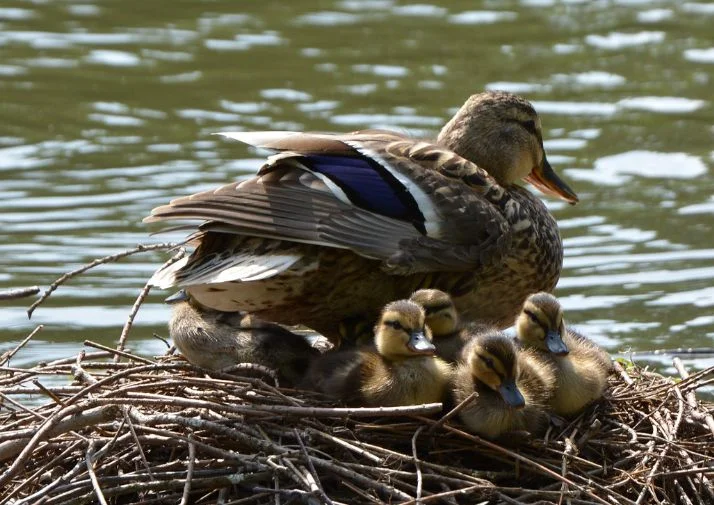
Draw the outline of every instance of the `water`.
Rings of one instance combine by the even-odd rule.
[[[5,1],[0,8],[0,258],[0,289],[38,284],[44,287],[61,274],[95,258],[154,240],[140,220],[154,207],[176,196],[208,189],[254,171],[261,164],[258,153],[210,134],[222,130],[278,129],[347,131],[369,127],[385,127],[431,137],[469,94],[484,89],[506,89],[528,96],[542,115],[549,160],[578,192],[582,203],[574,207],[547,200],[561,227],[566,250],[565,267],[557,292],[566,307],[568,320],[613,352],[646,351],[663,347],[711,347],[714,334],[714,228],[713,135],[714,3],[625,0],[614,1],[548,0],[406,3],[384,0],[261,2],[242,1],[82,3]],[[102,266],[62,287],[27,321],[25,300],[0,305],[0,352],[12,348],[40,322],[46,326],[11,362],[15,366],[74,354],[85,338],[109,345],[116,341],[134,299],[153,270],[166,257],[154,252]],[[136,352],[162,353],[166,346],[151,334],[166,335],[167,307],[161,303],[166,293],[153,292],[141,309],[128,343]],[[636,359],[659,362],[666,370],[670,358],[642,355]],[[712,365],[714,359],[696,358],[687,362],[696,367]]]

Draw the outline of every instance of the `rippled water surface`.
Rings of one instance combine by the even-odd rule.
[[[714,335],[714,228],[713,136],[714,4],[676,1],[566,1],[544,0],[408,3],[385,0],[261,2],[224,0],[196,2],[38,2],[6,0],[0,4],[0,181],[0,289],[37,284],[45,287],[57,276],[95,258],[154,240],[140,220],[153,208],[173,197],[211,188],[255,171],[261,154],[211,135],[215,131],[263,129],[348,131],[368,127],[385,127],[431,137],[468,95],[485,88],[515,91],[531,99],[542,117],[549,159],[579,193],[581,203],[573,208],[551,200],[547,202],[561,225],[567,258],[558,290],[569,320],[612,351],[711,346]],[[25,300],[0,305],[0,352],[12,348],[40,322],[46,326],[13,361],[13,365],[74,354],[83,339],[114,343],[138,291],[164,256],[153,252],[101,267],[63,286],[27,321]],[[152,333],[165,335],[168,310],[161,302],[166,293],[153,292],[141,309],[129,341],[132,348],[150,354],[166,348]],[[714,361],[699,358],[690,362],[701,367]]]

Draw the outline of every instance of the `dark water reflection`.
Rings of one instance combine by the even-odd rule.
[[[613,351],[648,350],[660,347],[709,347],[714,336],[714,220],[712,72],[714,65],[714,4],[690,2],[544,0],[408,3],[385,0],[294,2],[207,1],[203,2],[10,2],[0,6],[0,258],[0,288],[49,283],[53,278],[91,259],[151,240],[140,220],[151,208],[175,196],[207,189],[255,170],[261,164],[257,153],[210,135],[216,131],[262,129],[351,130],[366,127],[390,127],[430,137],[469,94],[484,88],[511,90],[528,96],[542,115],[550,161],[576,188],[582,200],[576,208],[548,201],[561,226],[566,246],[565,270],[558,289],[570,321]],[[22,302],[2,304],[0,352],[10,348],[40,322],[47,326],[12,363],[16,365],[73,353],[84,338],[113,343],[140,288],[163,256],[149,254],[103,266],[63,287],[27,322]],[[161,303],[164,293],[153,293],[140,311],[131,339],[134,348],[147,353],[163,352],[164,344],[150,337],[153,331],[164,335],[168,311]],[[697,367],[714,360],[696,359]]]

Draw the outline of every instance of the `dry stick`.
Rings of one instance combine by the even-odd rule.
[[[147,245],[141,244],[132,249],[98,259],[86,264],[75,270],[64,274],[53,282],[37,301],[34,302],[27,311],[28,318],[31,318],[33,313],[37,307],[45,301],[56,289],[67,281],[78,275],[99,265],[114,262],[125,257],[138,253],[149,251],[163,250],[176,248],[180,244],[170,243],[162,243],[158,244],[151,244]]]
[[[326,493],[319,478],[319,476],[310,458],[309,454],[305,445],[296,427],[293,430],[296,438],[300,446],[302,452],[306,460],[309,469],[314,479],[320,495],[324,502],[330,505],[334,505],[332,501]]]
[[[65,407],[43,422],[39,428],[30,428],[11,432],[13,439],[0,443],[0,462],[13,457],[19,453],[22,453],[11,467],[0,478],[0,485],[7,479],[7,475],[14,466],[22,463],[22,459],[28,457],[35,445],[46,437],[53,437],[65,433],[96,425],[116,419],[120,414],[118,407],[111,405],[89,409],[87,404],[77,406]],[[73,416],[63,421],[60,420],[67,415]],[[26,440],[31,437],[30,442]]]
[[[157,362],[123,351],[115,349],[93,342],[89,340],[85,340],[84,345],[95,348],[99,349],[104,350],[113,354],[128,358],[142,363],[149,364],[158,364]]]
[[[188,458],[188,465],[185,484],[181,500],[180,505],[188,505],[189,501],[191,488],[191,484],[193,477],[196,453],[196,447],[193,441],[193,437],[191,433],[188,436],[189,443],[188,444],[189,453]]]
[[[94,384],[98,382],[92,375],[85,371],[81,364],[81,360],[82,361],[86,355],[86,351],[82,350],[78,353],[75,364],[71,368],[74,378],[86,384]]]
[[[344,477],[350,478],[363,486],[373,487],[388,496],[393,496],[403,500],[413,500],[411,496],[394,487],[366,477],[356,472],[345,468],[330,461],[310,456],[315,465],[335,473]]]
[[[558,473],[531,459],[509,450],[494,443],[479,437],[450,426],[443,426],[447,430],[456,433],[461,436],[479,444],[483,445],[495,451],[517,460],[538,469],[541,472],[555,479],[568,484],[570,486],[580,490],[603,505],[610,505],[607,501],[594,494],[589,490],[580,486],[571,480],[558,474]]]
[[[630,386],[634,384],[634,380],[629,376],[622,366],[618,361],[613,361],[613,366],[614,368],[628,386]]]
[[[416,445],[416,440],[419,434],[423,431],[424,427],[420,426],[415,432],[411,440],[412,453],[416,470],[417,477],[416,500],[417,505],[421,505],[422,490],[423,482],[423,478],[417,452]]]
[[[33,287],[16,288],[4,290],[0,291],[0,301],[17,299],[35,295],[41,290],[38,286],[31,286]]]
[[[692,390],[686,392],[685,396],[693,417],[699,420],[703,419],[714,436],[714,417],[710,414],[704,414],[699,411],[698,403],[697,401],[695,392]],[[690,376],[688,372],[679,358],[674,358],[673,363],[679,374],[683,380],[687,380]]]
[[[23,478],[19,485],[10,492],[0,504],[3,505],[8,502],[25,487],[36,479],[40,475],[44,473],[47,469],[52,467],[59,462],[64,461],[69,454],[77,448],[77,446],[83,443],[82,441],[76,440],[67,447],[57,456],[36,470],[33,474],[28,477]]]
[[[454,416],[474,400],[478,396],[478,392],[473,392],[450,411],[438,420],[431,426],[427,432],[427,435],[430,435],[437,429]]]
[[[45,327],[43,325],[39,325],[12,350],[4,354],[0,358],[0,366],[4,365],[7,362],[22,348],[40,331]]]
[[[146,469],[148,474],[153,478],[150,466],[144,452],[141,444],[134,428],[130,414],[131,407],[122,409],[124,420],[128,426],[131,434],[137,444],[137,448],[141,459]]]
[[[92,459],[95,451],[96,441],[92,440],[90,442],[86,452],[86,456],[85,459],[88,473],[92,483],[94,490],[101,505],[108,505],[102,491],[96,475],[94,470],[93,463]]]
[[[62,400],[53,392],[40,383],[38,379],[33,379],[32,382],[36,387],[52,399],[54,402],[63,407],[66,406]]]
[[[152,285],[148,282],[147,282],[133,304],[132,308],[126,321],[123,327],[118,341],[117,348],[118,351],[124,351],[126,340],[134,320],[139,309],[151,289]],[[185,254],[185,250],[180,248],[179,252],[163,264],[160,268],[160,271],[181,259]],[[113,361],[118,363],[122,356],[118,354],[114,356]]]

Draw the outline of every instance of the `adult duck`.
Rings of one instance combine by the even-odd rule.
[[[180,285],[203,306],[224,311],[249,311],[264,319],[286,324],[305,324],[338,343],[340,326],[347,320],[376,321],[381,307],[390,300],[405,298],[419,288],[436,288],[450,293],[464,320],[482,320],[501,327],[511,325],[529,293],[553,290],[562,269],[562,244],[556,222],[540,200],[515,182],[524,179],[543,191],[575,204],[577,196],[553,171],[543,150],[541,121],[530,102],[514,94],[487,91],[470,97],[440,132],[435,143],[411,139],[394,132],[375,130],[341,134],[281,132],[227,132],[223,136],[276,152],[252,178],[178,199],[154,209],[146,221],[202,220],[189,240],[197,247],[189,257],[156,273],[151,282],[162,289]]]

